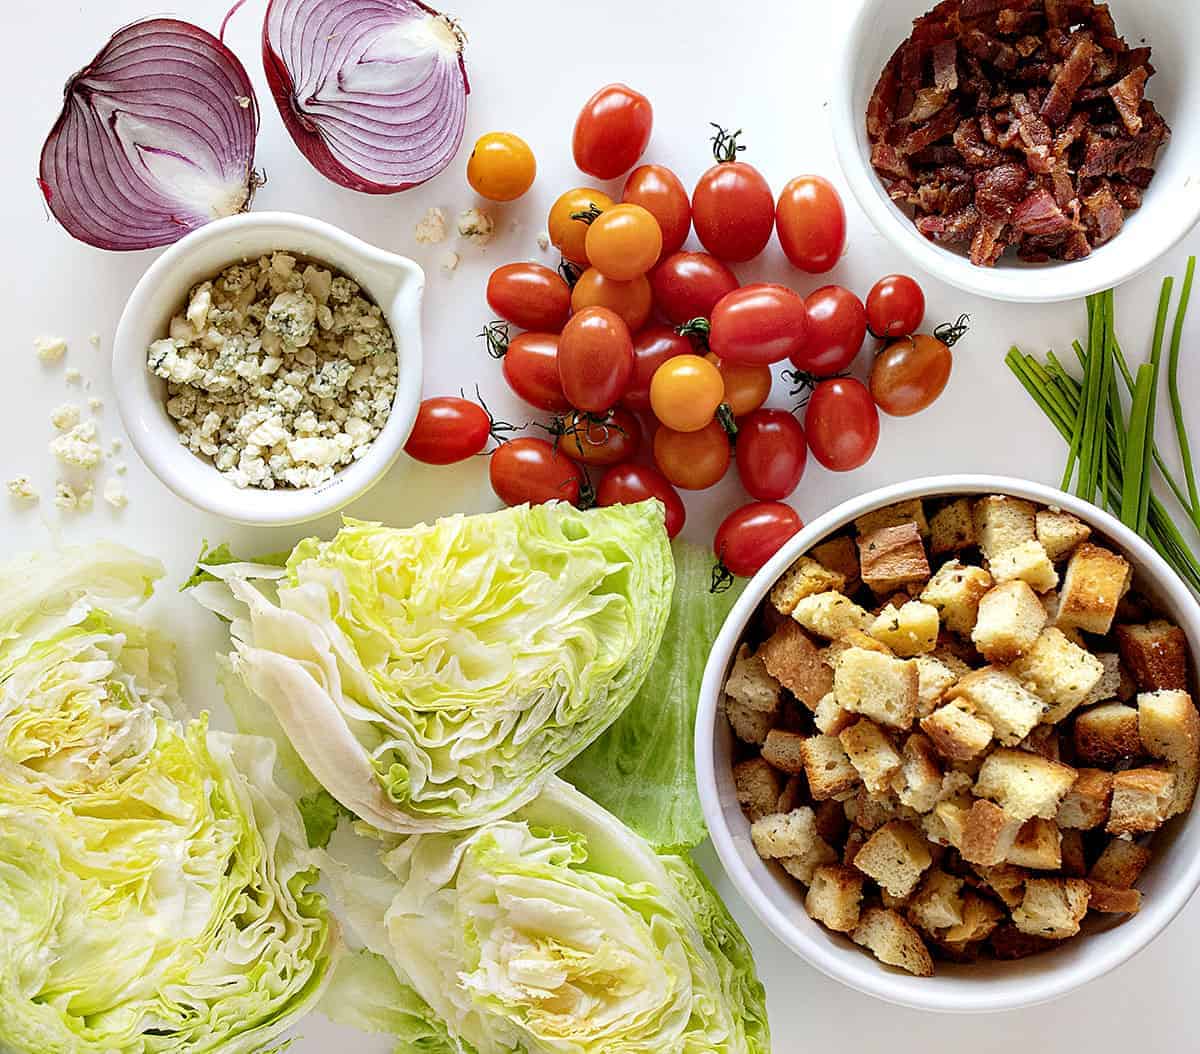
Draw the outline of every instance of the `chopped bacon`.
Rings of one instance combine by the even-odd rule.
[[[1067,59],[1063,62],[1041,109],[1041,115],[1050,125],[1059,126],[1068,118],[1075,95],[1091,73],[1095,46],[1089,36],[1083,35],[1075,45]]]
[[[1086,114],[1077,112],[1055,138],[1053,147],[1056,158],[1066,158],[1069,152],[1085,131],[1089,122]]]
[[[1117,181],[1113,183],[1113,194],[1123,208],[1130,211],[1140,208],[1142,201],[1142,194],[1140,188],[1130,183]]]
[[[1110,185],[1105,183],[1093,193],[1083,198],[1083,218],[1091,238],[1092,246],[1098,247],[1108,242],[1120,231],[1124,221],[1124,209],[1115,196]]]
[[[975,204],[985,220],[1007,221],[1013,210],[1025,195],[1028,185],[1028,172],[1022,166],[1010,162],[979,173],[975,178]]]
[[[949,215],[920,217],[916,222],[917,229],[930,240],[952,244],[970,240],[979,226],[980,218],[974,206],[969,205],[958,212]]]
[[[923,76],[923,56],[921,48],[915,40],[911,39],[900,48],[899,79],[901,85],[914,91],[921,87]]]
[[[970,186],[965,184],[933,183],[926,183],[917,188],[914,205],[923,212],[928,214],[945,215],[962,209],[970,204],[972,196]]]
[[[1077,192],[1071,177],[1068,165],[1065,159],[1059,158],[1054,161],[1051,179],[1055,201],[1061,208],[1066,208],[1077,200]]]
[[[948,165],[955,165],[961,163],[961,157],[956,149],[951,145],[942,143],[931,146],[913,155],[908,158],[910,164],[933,168],[938,168]]]
[[[1126,152],[1132,144],[1129,140],[1121,140],[1101,136],[1089,131],[1086,141],[1086,148],[1082,165],[1079,169],[1079,174],[1084,177],[1103,175],[1113,172],[1122,153]]]
[[[985,15],[994,13],[1006,5],[1004,0],[961,0],[959,7],[959,19],[968,20],[979,18]]]
[[[1051,147],[1052,139],[1049,127],[1023,94],[1017,92],[1013,97],[1013,103],[1018,115],[1018,130],[1022,146],[1025,152],[1030,170],[1037,173],[1048,174],[1052,167]]]
[[[1037,36],[1029,35],[1018,40],[1015,45],[1016,50],[1021,57],[1026,59],[1037,53],[1042,48],[1042,41]]]
[[[916,125],[926,122],[939,112],[949,102],[949,93],[939,88],[923,88],[916,92],[911,109],[903,119],[905,123]]]
[[[998,147],[986,141],[982,134],[979,120],[969,119],[960,123],[954,134],[954,147],[967,166],[982,168],[993,168],[1004,162],[1004,154]]]
[[[1091,246],[1084,231],[1080,229],[1073,229],[1068,234],[1063,244],[1062,253],[1062,259],[1068,262],[1084,258],[1091,254]]]
[[[972,240],[969,254],[972,263],[977,266],[994,266],[1010,242],[1006,237],[1006,225],[999,222],[983,222],[978,227]]]
[[[879,174],[890,177],[911,180],[916,178],[915,174],[905,159],[901,157],[896,148],[884,142],[878,142],[872,147],[871,164]]]
[[[1019,56],[1015,49],[999,38],[990,35],[977,28],[969,28],[963,33],[962,40],[963,46],[974,56],[992,64],[1001,70],[1012,70],[1016,68]]]
[[[1139,114],[1148,75],[1145,66],[1140,66],[1125,76],[1107,90],[1128,132],[1135,136],[1142,131],[1143,121]]]
[[[1042,236],[1049,236],[1066,233],[1072,226],[1070,219],[1065,215],[1051,194],[1044,188],[1038,188],[1026,197],[1011,213],[1011,224],[1021,233]]]
[[[1059,29],[1067,25],[1069,20],[1067,0],[1045,0],[1045,12],[1048,25],[1051,29]]]
[[[933,48],[932,55],[934,84],[936,88],[948,94],[958,89],[957,52],[957,43],[953,40],[948,40],[940,43]]]
[[[902,155],[909,155],[918,152],[951,135],[957,126],[960,118],[957,106],[946,106],[932,119],[903,138],[897,147]]]

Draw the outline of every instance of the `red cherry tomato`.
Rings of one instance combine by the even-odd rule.
[[[805,428],[808,444],[814,456],[825,467],[834,471],[848,471],[859,467],[869,460],[877,445],[880,426],[878,412],[870,393],[860,381],[852,378],[835,378],[822,381],[816,385],[809,400],[805,420]]]
[[[641,428],[635,416],[626,409],[616,408],[603,419],[575,411],[562,420],[563,433],[559,438],[559,449],[573,460],[588,465],[611,465],[634,458],[641,446]]]
[[[652,106],[646,97],[623,84],[615,83],[600,89],[585,104],[576,121],[573,138],[573,152],[576,165],[583,171],[599,179],[615,179],[634,166],[643,153],[650,138],[653,120]]]
[[[807,446],[804,430],[789,411],[776,409],[759,409],[739,420],[735,451],[736,462],[743,485],[752,498],[762,501],[777,501],[787,497],[794,491],[804,473],[807,459]]]
[[[558,351],[559,337],[554,333],[522,333],[511,339],[503,358],[502,371],[508,384],[518,396],[536,408],[556,413],[569,409],[570,405],[563,392],[558,370]]]
[[[649,275],[655,300],[659,308],[668,320],[678,326],[696,318],[709,318],[716,304],[726,295],[739,287],[738,279],[723,263],[707,253],[681,252],[667,257]]]
[[[832,184],[820,176],[799,176],[788,183],[780,195],[776,209],[776,225],[781,246],[793,266],[810,273],[824,273],[836,265],[844,250],[846,235],[846,217],[840,196]]]
[[[723,359],[743,364],[769,364],[778,362],[796,353],[805,344],[807,325],[805,302],[798,294],[784,286],[768,283],[757,283],[742,287],[726,295],[713,309],[710,320],[711,326],[708,338],[711,351]]]
[[[620,464],[610,469],[602,479],[597,489],[597,506],[604,507],[620,504],[634,504],[654,497],[663,503],[665,515],[665,527],[669,537],[674,538],[683,527],[686,517],[686,510],[678,493],[668,480],[654,467],[631,464]]]
[[[752,502],[730,513],[718,528],[714,541],[714,553],[722,565],[731,573],[740,577],[749,577],[755,574],[778,552],[787,541],[802,529],[803,523],[794,508],[777,502]]]
[[[798,369],[818,377],[830,376],[846,369],[859,352],[866,335],[866,314],[862,303],[855,294],[841,286],[829,285],[815,290],[806,297],[807,335],[804,344],[791,354],[791,361]]]
[[[677,252],[686,239],[691,228],[690,202],[685,188],[674,172],[664,166],[650,164],[639,166],[630,173],[622,194],[622,202],[640,205],[652,214],[661,228],[663,244],[660,260]]]
[[[507,505],[512,506],[524,503],[539,504],[560,499],[574,504],[578,502],[583,479],[582,469],[548,442],[539,438],[525,437],[500,444],[490,457],[489,468],[490,481],[495,494]]]
[[[497,268],[489,278],[486,295],[488,303],[496,314],[523,329],[538,331],[559,331],[570,313],[571,291],[566,282],[553,270],[537,263],[510,263]]]
[[[695,350],[690,340],[668,326],[650,326],[638,334],[634,341],[634,372],[621,401],[623,405],[633,410],[644,411],[650,409],[650,386],[654,374],[665,361],[679,355],[692,354]]]
[[[892,416],[908,416],[924,410],[940,396],[948,381],[952,370],[952,352],[944,341],[926,334],[918,334],[891,343],[874,361],[870,377],[871,393],[880,409]]]
[[[572,316],[559,337],[558,368],[563,392],[572,407],[590,413],[605,413],[617,403],[625,393],[633,374],[634,364],[633,344],[627,324],[614,312],[603,307],[590,307]]]
[[[416,460],[433,465],[444,465],[459,462],[481,452],[487,444],[492,424],[487,412],[477,404],[465,399],[454,397],[436,397],[422,401],[411,435],[405,445],[406,452]]]
[[[907,336],[914,333],[920,326],[925,314],[925,297],[919,284],[909,276],[896,274],[886,276],[875,283],[868,295],[866,302],[868,326],[873,335],[881,339]]]
[[[719,259],[737,262],[750,260],[761,253],[769,241],[775,220],[775,202],[767,181],[754,166],[737,160],[737,133],[731,136],[719,128],[713,142],[717,163],[702,175],[695,188],[692,198],[692,217],[697,236],[706,249]]]

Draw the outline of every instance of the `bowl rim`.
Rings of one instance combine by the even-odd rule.
[[[219,219],[194,230],[167,248],[144,272],[129,295],[115,330],[111,360],[117,406],[126,434],[145,466],[172,492],[195,507],[236,523],[255,526],[286,526],[306,522],[337,511],[372,488],[395,464],[416,420],[422,385],[423,361],[420,318],[425,282],[424,270],[410,258],[381,249],[332,224],[306,215],[282,211],[257,211]],[[138,415],[151,401],[142,385],[127,380],[145,369],[145,351],[136,335],[148,303],[173,286],[185,297],[188,285],[176,276],[191,253],[234,239],[254,229],[274,229],[338,245],[347,257],[361,259],[364,270],[371,265],[396,271],[394,303],[377,302],[398,346],[400,374],[388,419],[364,456],[336,472],[331,480],[315,488],[265,490],[257,487],[234,491],[215,466],[179,445],[169,451],[142,426]],[[174,454],[185,453],[195,464],[181,470]],[[300,251],[281,243],[276,251]],[[241,258],[231,250],[229,263]],[[340,267],[349,274],[355,268]]]
[[[869,511],[912,498],[991,493],[1007,494],[1071,512],[1118,543],[1160,594],[1193,643],[1200,639],[1200,606],[1191,592],[1147,542],[1102,509],[1047,485],[1004,476],[959,473],[924,477],[878,488],[840,504],[801,530],[754,576],[732,608],[711,649],[701,687],[695,730],[695,765],[702,808],[710,836],[727,876],[761,922],[790,950],[829,977],[863,993],[902,1007],[943,1012],[974,1013],[1016,1009],[1050,1002],[1115,969],[1148,946],[1182,910],[1200,885],[1200,852],[1187,862],[1182,876],[1119,928],[1123,936],[1105,949],[1027,979],[1027,991],[1018,983],[953,991],[892,972],[868,956],[850,966],[771,903],[741,857],[727,822],[717,776],[716,719],[726,673],[747,623],[772,586],[796,558],[824,538]],[[1199,823],[1196,809],[1181,820]]]

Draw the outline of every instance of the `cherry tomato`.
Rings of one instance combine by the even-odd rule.
[[[646,97],[623,84],[615,83],[600,89],[585,104],[576,121],[573,137],[573,154],[576,165],[583,171],[599,179],[615,179],[634,166],[646,148],[652,130],[653,116],[652,106]]]
[[[789,411],[776,409],[758,409],[739,421],[735,455],[740,477],[747,492],[754,498],[761,501],[781,500],[793,492],[804,474],[807,458],[807,445],[804,430]]]
[[[634,341],[634,351],[635,363],[633,376],[621,401],[626,407],[636,410],[649,410],[651,406],[650,397],[651,382],[657,370],[663,363],[676,356],[695,354],[695,350],[690,340],[669,327],[656,325],[649,327],[638,334]]]
[[[807,325],[805,302],[798,294],[784,286],[768,283],[757,283],[742,287],[728,294],[713,308],[710,321],[709,344],[711,351],[723,359],[738,363],[760,365],[778,362],[797,352],[805,344]]]
[[[846,218],[840,195],[829,181],[819,176],[799,176],[788,183],[780,195],[776,208],[776,226],[782,250],[794,266],[809,273],[824,273],[836,265],[844,250],[846,235]]]
[[[588,269],[580,276],[571,292],[571,309],[576,312],[595,306],[608,308],[621,316],[632,333],[636,333],[645,325],[652,308],[652,292],[648,279],[642,274],[629,281],[617,281],[609,278],[593,267]]]
[[[559,331],[570,313],[571,291],[566,282],[553,270],[537,263],[510,263],[497,268],[489,278],[486,294],[488,303],[496,314],[523,329],[539,331]]]
[[[880,409],[892,416],[908,416],[924,410],[941,395],[949,379],[952,367],[952,352],[946,344],[936,337],[924,333],[892,342],[874,361],[869,381],[871,393]]]
[[[596,493],[596,504],[602,508],[618,504],[634,504],[654,497],[663,503],[665,515],[665,527],[669,537],[674,538],[683,527],[686,517],[686,510],[678,493],[667,479],[654,467],[632,464],[619,464],[610,469],[601,480]]]
[[[805,419],[805,428],[808,444],[814,456],[825,467],[834,471],[848,471],[859,467],[869,460],[877,445],[879,434],[879,416],[870,392],[859,380],[851,378],[835,378],[819,382],[810,396]]]
[[[796,368],[818,377],[830,376],[846,369],[859,352],[866,335],[866,313],[862,303],[854,293],[840,286],[828,285],[813,291],[805,300],[807,320],[807,334],[804,344],[792,352],[790,358]]]
[[[500,444],[490,457],[489,466],[490,481],[495,494],[507,505],[512,506],[524,503],[539,504],[560,499],[576,505],[578,501],[584,477],[581,469],[549,442],[538,438],[524,437]]]
[[[713,141],[717,163],[703,174],[695,187],[692,198],[692,219],[697,236],[706,249],[719,259],[737,262],[750,260],[761,253],[769,241],[775,220],[775,202],[767,181],[754,166],[737,160],[736,132],[732,137],[720,129]]]
[[[695,432],[710,423],[724,398],[724,385],[720,371],[708,360],[697,355],[669,357],[655,372],[650,387],[650,403],[656,418],[665,426],[679,432]]]
[[[690,490],[701,490],[712,486],[723,478],[731,461],[730,443],[726,432],[718,422],[714,420],[701,429],[693,432],[679,432],[660,425],[653,438],[653,454],[656,465],[671,483],[680,488]]]
[[[738,279],[723,263],[707,253],[679,252],[668,257],[652,271],[649,277],[656,303],[667,319],[678,326],[697,318],[709,318],[716,304],[726,295],[739,287]]]
[[[620,281],[628,281],[645,274],[656,263],[662,250],[663,240],[662,233],[653,215],[643,207],[633,204],[620,204],[614,206],[592,221],[586,236],[585,247],[588,259],[592,266],[608,277]]]
[[[517,395],[534,407],[556,413],[569,409],[570,405],[563,392],[558,370],[558,348],[559,338],[556,334],[527,332],[513,337],[503,358],[502,371],[508,384]]]
[[[481,452],[487,444],[492,424],[487,412],[477,404],[465,399],[454,397],[435,397],[421,402],[413,429],[405,445],[406,452],[416,460],[433,465],[444,465],[459,462]]]
[[[610,196],[595,188],[581,187],[564,192],[554,203],[548,217],[548,234],[552,244],[558,249],[566,259],[579,265],[586,266],[588,262],[585,243],[590,220],[574,218],[578,216],[594,217],[612,207],[614,203]]]
[[[868,326],[873,335],[882,339],[907,336],[916,332],[924,318],[925,310],[925,297],[919,284],[909,276],[896,274],[886,276],[875,283],[868,295],[866,302]]]
[[[769,396],[773,380],[772,371],[768,365],[748,365],[727,361],[711,352],[705,357],[716,366],[721,373],[725,389],[724,401],[735,418],[739,418],[761,407]]]
[[[486,134],[477,140],[467,165],[467,178],[472,188],[483,197],[493,201],[504,202],[514,200],[529,190],[536,176],[536,162],[533,152],[524,140],[511,133],[495,132]]]
[[[631,172],[626,182],[622,195],[622,202],[640,205],[653,215],[660,226],[663,242],[660,260],[677,252],[686,239],[691,228],[690,202],[685,188],[674,172],[664,166],[650,164],[640,166]]]
[[[603,419],[576,411],[562,419],[563,434],[559,438],[559,449],[573,460],[589,465],[612,465],[636,457],[641,444],[641,427],[635,416],[626,409],[616,408]]]
[[[590,307],[572,316],[559,337],[558,368],[563,391],[572,407],[590,413],[605,413],[620,400],[628,386],[633,373],[634,363],[632,340],[626,323],[613,311],[600,307]]]
[[[776,502],[755,502],[746,505],[729,514],[719,527],[714,538],[714,553],[722,565],[731,573],[740,577],[749,577],[755,574],[780,550],[785,543],[802,529],[803,524],[798,514],[789,506]]]

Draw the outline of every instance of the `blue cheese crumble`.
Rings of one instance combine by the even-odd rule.
[[[251,263],[236,263],[192,290],[184,310],[171,320],[167,335],[148,348],[148,369],[167,382],[166,411],[178,428],[180,443],[209,461],[238,487],[297,488],[318,486],[364,455],[389,417],[397,386],[398,362],[392,333],[381,312],[348,277],[311,264],[301,265],[293,255],[277,252]]]

